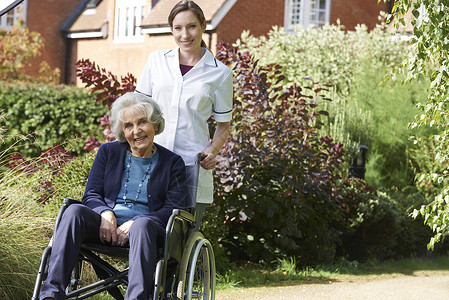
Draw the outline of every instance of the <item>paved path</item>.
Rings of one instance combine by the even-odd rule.
[[[283,300],[309,299],[326,300],[330,299],[347,300],[428,300],[449,300],[449,271],[436,272],[422,271],[410,275],[388,275],[364,277],[357,277],[349,276],[335,279],[325,283],[313,284],[302,284],[294,286],[277,287],[250,288],[246,289],[217,291],[216,300],[266,300],[270,299]]]

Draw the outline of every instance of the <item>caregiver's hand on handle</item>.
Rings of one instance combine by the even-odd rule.
[[[230,129],[230,122],[217,122],[217,126],[210,147],[202,153],[206,156],[201,160],[200,164],[204,169],[211,170],[215,169],[216,165],[216,157],[223,146],[226,140],[229,135]]]

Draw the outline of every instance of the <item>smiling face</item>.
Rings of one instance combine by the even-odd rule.
[[[199,20],[192,11],[188,10],[179,12],[173,19],[173,24],[170,28],[176,42],[179,47],[183,51],[194,54],[202,52],[201,47],[202,38],[202,34],[204,33],[206,24],[201,25]]]
[[[121,125],[125,138],[130,146],[131,153],[135,156],[142,157],[149,157],[152,151],[153,141],[155,133],[157,130],[157,126],[154,124],[149,122],[147,117],[144,112],[131,107],[132,108],[125,108],[123,111],[121,121],[122,119]]]

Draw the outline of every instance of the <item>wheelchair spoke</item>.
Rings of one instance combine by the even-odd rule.
[[[207,290],[208,290],[207,286],[209,285],[210,272],[209,271],[209,260],[207,251],[207,247],[202,247],[194,270],[195,274],[194,273],[194,278],[192,292],[192,299],[209,299],[207,294],[208,294]]]

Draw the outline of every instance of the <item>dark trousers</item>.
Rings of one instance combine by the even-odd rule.
[[[41,289],[40,298],[52,297],[58,300],[65,299],[65,288],[68,284],[71,273],[77,261],[80,249],[81,243],[100,243],[99,238],[99,229],[101,220],[100,216],[85,205],[73,204],[68,207],[64,213],[57,230],[55,234],[49,264],[48,276]],[[130,246],[129,259],[128,288],[126,292],[125,299],[140,299],[149,300],[153,286],[153,279],[157,254],[157,250],[163,243],[165,232],[163,228],[148,217],[142,216],[134,221],[128,233]]]

